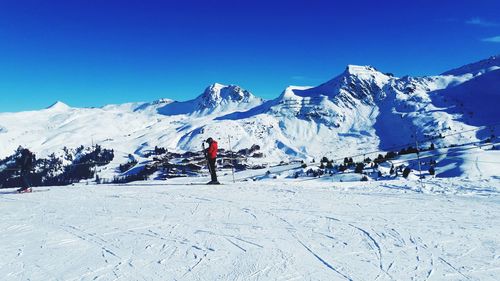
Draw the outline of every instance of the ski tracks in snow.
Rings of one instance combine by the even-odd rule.
[[[214,187],[196,186],[109,186],[64,188],[68,193],[45,192],[24,197],[5,195],[0,211],[5,214],[0,224],[0,239],[11,242],[6,245],[6,260],[0,260],[0,270],[10,277],[59,280],[204,280],[211,279],[234,280],[393,280],[494,280],[495,268],[500,268],[500,258],[495,258],[500,242],[492,230],[499,219],[494,211],[499,203],[488,197],[475,197],[462,200],[455,195],[439,196],[381,188],[371,191],[369,182],[346,190],[329,183],[314,182],[298,183],[279,182],[264,183],[240,183]],[[15,208],[25,208],[31,206],[30,212],[23,213],[15,212]],[[25,271],[29,263],[38,265]],[[68,258],[79,266],[67,263]]]

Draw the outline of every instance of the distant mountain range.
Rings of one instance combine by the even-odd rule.
[[[500,102],[500,56],[494,57],[451,70],[437,76],[395,78],[391,73],[382,73],[373,67],[349,65],[340,75],[316,87],[289,86],[275,99],[265,101],[239,86],[215,84],[208,86],[203,93],[193,100],[181,102],[165,99],[147,103],[133,103],[105,106],[101,108],[73,108],[61,102],[57,102],[45,110],[14,113],[0,113],[0,158],[9,155],[20,145],[29,148],[39,155],[44,156],[60,151],[65,147],[75,147],[97,143],[104,147],[115,150],[116,165],[127,161],[129,153],[139,158],[144,152],[157,146],[180,152],[200,149],[202,141],[209,137],[217,138],[221,148],[230,149],[229,137],[234,150],[259,145],[265,157],[256,161],[272,163],[290,159],[337,158],[380,150],[394,150],[419,140],[422,145],[448,145],[478,141],[500,133],[500,111],[497,107]]]

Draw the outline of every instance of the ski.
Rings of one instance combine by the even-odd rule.
[[[49,189],[40,189],[42,190],[38,190],[22,191],[17,191],[14,193],[21,194],[27,193],[31,193],[46,192],[51,190]]]
[[[46,192],[51,190],[49,189],[42,189],[40,190],[36,190],[20,192],[16,190],[16,191],[1,192],[0,190],[0,195],[15,194],[27,194],[31,193]]]

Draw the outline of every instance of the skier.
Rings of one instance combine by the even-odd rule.
[[[211,181],[207,184],[220,184],[218,180],[217,181],[216,168],[216,161],[218,146],[217,142],[210,137],[205,141],[207,142],[209,146],[206,150],[206,155],[208,163],[208,167],[211,174]]]
[[[17,159],[17,165],[20,169],[20,177],[21,177],[24,184],[22,187],[17,190],[17,192],[21,193],[30,192],[32,191],[30,180],[31,174],[35,160],[35,155],[32,153],[27,149],[22,149],[20,158]]]

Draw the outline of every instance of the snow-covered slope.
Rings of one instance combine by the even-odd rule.
[[[238,86],[215,84],[210,86],[198,97],[190,101],[178,102],[166,99],[150,103],[134,103],[106,106],[102,108],[73,108],[59,102],[47,109],[38,111],[0,114],[0,158],[10,154],[20,145],[30,148],[42,157],[65,147],[74,147],[96,143],[116,151],[115,165],[127,161],[129,152],[140,159],[145,152],[156,146],[165,147],[172,151],[199,150],[203,140],[209,137],[217,138],[222,149],[242,149],[258,144],[265,157],[253,161],[268,163],[277,163],[283,160],[320,158],[326,156],[331,159],[353,156],[359,161],[366,157],[375,158],[380,150],[393,151],[412,145],[418,140],[420,146],[427,147],[432,143],[439,147],[478,142],[488,137],[500,135],[500,113],[495,106],[499,103],[500,73],[497,56],[450,71],[438,76],[398,78],[369,66],[349,66],[338,76],[316,87],[289,86],[276,99],[264,101]]]
[[[446,75],[459,76],[469,74],[474,76],[478,75],[483,74],[490,71],[500,69],[500,53],[499,55],[491,56],[490,58],[473,63],[442,73],[442,75]]]
[[[475,125],[482,125],[500,122],[500,117],[498,105],[500,101],[500,66],[498,69],[489,71],[482,75],[454,87],[447,88],[432,94],[433,99],[441,106],[447,107],[450,114],[462,114],[462,121],[468,124]]]
[[[498,280],[500,232],[499,200],[500,184],[499,180],[473,181],[457,179],[428,180],[423,188],[415,181],[332,183],[320,179],[309,181],[282,180],[237,183],[218,186],[191,186],[183,179],[163,182],[143,182],[123,186],[109,185],[77,185],[69,187],[45,187],[32,194],[8,194],[14,190],[0,190],[0,240],[0,279],[5,280],[446,280]]]

